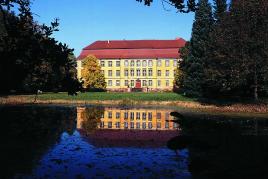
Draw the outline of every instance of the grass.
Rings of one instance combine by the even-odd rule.
[[[144,93],[140,92],[132,93],[123,93],[115,92],[117,93],[109,92],[87,92],[85,93],[80,93],[76,96],[70,96],[69,97],[67,93],[45,93],[38,96],[39,101],[40,100],[90,100],[124,100],[129,99],[127,100],[142,101],[193,101],[196,100],[192,98],[188,98],[176,93],[169,92],[161,93]],[[35,96],[33,95],[30,97],[32,98]]]

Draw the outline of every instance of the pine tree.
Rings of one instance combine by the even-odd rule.
[[[214,18],[217,20],[215,21],[220,21],[223,16],[227,10],[227,1],[225,0],[213,0],[214,2],[214,7],[213,5],[214,11]]]
[[[211,6],[207,0],[200,0],[198,10],[196,11],[195,18],[192,31],[192,35],[189,46],[189,54],[183,57],[183,61],[180,65],[180,68],[183,73],[183,85],[182,87],[185,94],[189,96],[194,96],[198,97],[202,96],[203,91],[202,89],[204,77],[204,62],[206,59],[206,51],[208,47],[209,41],[209,34],[211,30],[213,23],[212,10]]]
[[[101,68],[98,62],[98,59],[94,56],[89,56],[84,59],[83,60],[82,79],[84,88],[89,89],[103,89],[103,91],[106,87],[106,84],[104,76],[101,72]]]

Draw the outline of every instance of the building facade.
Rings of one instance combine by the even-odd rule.
[[[170,114],[171,110],[151,109],[128,109],[112,108],[106,107],[103,113],[98,121],[99,121],[97,125],[97,129],[112,129],[117,130],[122,129],[127,130],[125,129],[132,130],[178,130],[180,126],[176,123],[172,122],[173,118]],[[84,107],[77,107],[77,128],[80,129],[83,127],[82,122],[86,121],[84,113],[86,108]]]
[[[98,59],[107,84],[107,90],[114,91],[127,91],[131,89],[140,89],[144,91],[169,91],[173,89],[174,74],[180,59],[179,49],[185,46],[185,40],[180,38],[173,40],[136,40],[128,41],[130,40],[114,41],[97,41],[90,45],[84,48],[77,60],[78,77],[80,80],[81,76],[82,62],[85,57],[89,55],[95,55]]]

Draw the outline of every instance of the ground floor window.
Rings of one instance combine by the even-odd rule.
[[[116,80],[116,86],[120,86],[120,80]]]
[[[112,80],[108,80],[108,86],[112,86]]]
[[[149,80],[149,86],[153,86],[153,84],[152,80]]]
[[[129,81],[127,80],[125,80],[125,86],[128,86],[129,85]]]
[[[166,86],[169,86],[170,85],[169,80],[166,80]]]
[[[143,79],[142,84],[145,88],[147,86],[147,82],[148,81],[144,80]]]
[[[134,84],[134,80],[131,80],[131,85],[133,88]]]
[[[161,80],[158,80],[157,83],[158,86],[161,86]]]

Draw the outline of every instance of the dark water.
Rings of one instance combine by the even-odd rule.
[[[180,110],[176,113],[172,109],[154,108],[129,108],[93,107],[25,106],[0,107],[1,131],[1,178],[268,178],[267,168],[268,164],[268,120],[264,117],[230,117],[218,115],[191,113]]]

